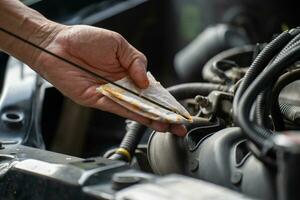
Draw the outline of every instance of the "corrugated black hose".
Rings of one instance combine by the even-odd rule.
[[[296,36],[282,49],[282,50],[277,56],[274,61],[275,62],[281,57],[286,55],[287,52],[291,49],[300,44],[300,34]]]
[[[280,106],[280,110],[283,116],[290,121],[295,123],[299,125],[300,123],[300,107],[298,106],[293,105],[285,103],[280,103],[279,106]]]
[[[273,88],[269,87],[262,92],[258,95],[256,105],[256,120],[257,124],[261,126],[266,125],[270,126],[269,125],[270,123],[269,114],[270,107],[271,107],[269,102],[268,101],[269,98],[272,92],[271,93],[272,89]]]
[[[300,69],[296,69],[292,71],[290,71],[280,76],[275,85],[272,92],[271,107],[271,115],[274,122],[275,128],[277,130],[284,130],[285,126],[284,127],[284,122],[282,117],[281,112],[279,105],[278,98],[279,100],[279,95],[283,88],[289,84],[299,79],[300,79]]]
[[[256,107],[256,120],[259,125],[268,124],[270,124],[269,115],[270,114],[271,114],[273,121],[274,129],[278,131],[280,130],[284,130],[285,127],[283,119],[281,115],[280,110],[278,103],[279,94],[283,87],[296,80],[299,79],[300,75],[298,71],[294,70],[295,71],[288,72],[286,76],[284,81],[285,83],[284,84],[280,84],[281,86],[280,90],[276,89],[277,86],[276,81],[278,80],[274,80],[272,85],[275,85],[275,89],[276,93],[272,92],[272,90],[271,86],[270,86],[262,91],[257,98]],[[278,62],[279,59],[285,57],[289,51],[297,46],[300,45],[300,34],[299,34],[290,41],[273,61],[273,63]],[[283,80],[280,77],[279,80]]]
[[[240,125],[244,132],[253,143],[260,147],[267,152],[273,145],[271,140],[267,140],[266,138],[262,137],[262,135],[271,134],[272,132],[264,127],[259,127],[255,124],[251,123],[249,117],[250,111],[254,101],[255,101],[258,94],[267,86],[279,76],[283,69],[287,68],[300,59],[300,47],[296,47],[291,50],[286,56],[281,58],[278,62],[271,64],[268,68],[268,70],[265,70],[260,74],[258,76],[246,90],[241,97],[238,107],[238,117],[239,115],[238,121]]]
[[[122,140],[120,145],[117,149],[114,154],[113,154],[109,157],[110,159],[119,160],[124,160],[122,161],[130,162],[134,153],[134,152],[142,138],[144,134],[147,129],[147,127],[137,122],[130,120],[126,120],[126,132]]]
[[[247,88],[257,76],[271,60],[294,36],[288,32],[282,32],[278,37],[273,40],[267,45],[265,47],[259,54],[253,62],[249,68],[243,79],[243,80],[236,93],[234,97],[233,106],[234,119],[238,124],[238,119],[239,117],[237,113],[238,113],[238,107],[239,101],[242,95]]]

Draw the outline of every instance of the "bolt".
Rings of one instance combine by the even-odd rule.
[[[210,106],[210,102],[209,102],[208,98],[200,95],[198,95],[195,97],[195,101],[202,107],[206,107]]]

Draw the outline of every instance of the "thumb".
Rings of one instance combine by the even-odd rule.
[[[130,77],[139,88],[143,89],[147,88],[149,84],[149,80],[148,80],[146,68],[147,68],[147,60],[144,54],[142,53],[136,49],[131,45],[130,45],[123,37],[120,46],[120,48],[118,48],[117,54],[120,64],[127,70]]]

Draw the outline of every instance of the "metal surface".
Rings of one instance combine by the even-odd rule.
[[[128,166],[122,162],[112,161],[102,158],[93,158],[83,159],[27,147],[18,144],[34,145],[39,137],[39,115],[44,86],[38,80],[37,75],[24,65],[18,61],[10,62],[6,74],[0,102],[1,119],[0,130],[4,134],[0,138],[0,199],[8,200],[13,199],[71,199],[88,200],[97,199],[110,200],[115,199],[122,200],[153,199],[157,200],[170,199],[249,199],[231,190],[262,199],[299,199],[299,167],[300,163],[299,136],[289,138],[285,135],[276,134],[274,142],[276,147],[277,168],[264,164],[249,151],[254,149],[243,136],[241,129],[237,128],[224,128],[237,125],[231,120],[232,95],[224,92],[211,92],[208,88],[196,89],[205,84],[201,83],[189,84],[188,89],[176,86],[178,95],[182,97],[183,101],[193,100],[189,107],[196,105],[194,111],[202,110],[202,115],[208,119],[189,129],[189,134],[184,138],[179,138],[168,133],[156,133],[150,137],[148,153],[153,170],[158,174],[179,173],[202,180],[198,180],[181,176],[176,176],[159,177],[136,170],[138,168],[144,172],[148,165],[146,161],[141,162],[137,153],[142,149],[138,148],[134,155],[135,165]],[[144,29],[148,21],[163,20],[160,14],[146,14],[152,6],[166,4],[158,1],[132,0],[97,1],[89,6],[87,2],[78,13],[66,16],[63,20],[70,24],[75,23],[85,23],[111,29],[139,42],[147,40],[145,44],[150,52],[157,50],[153,55],[159,55],[158,60],[166,56],[165,52],[177,50],[170,45],[162,45],[168,48],[153,48],[151,38],[159,39],[163,28],[159,27]],[[275,10],[269,9],[266,14],[259,13],[258,5],[262,5],[258,1],[250,5],[254,7],[235,9],[239,0],[230,2],[209,2],[200,0],[180,1],[176,0],[173,4],[188,14],[193,14],[196,8],[203,16],[210,18],[215,15],[215,10],[220,15],[218,19],[224,15],[225,22],[235,22],[238,18],[232,15],[243,16],[244,11],[250,10],[259,17],[266,16]],[[235,61],[241,67],[232,69],[220,68],[225,73],[235,81],[242,77],[244,68],[252,61],[253,46],[239,49],[231,50],[219,54],[205,65],[204,70],[205,79],[210,82],[226,83],[224,76],[217,76],[212,65],[216,60],[229,58]],[[299,105],[299,97],[298,92],[299,82],[287,87],[289,91],[282,91],[280,98],[294,105]],[[111,135],[100,123],[95,126],[96,131]],[[166,28],[168,38],[176,37],[176,31],[169,35],[169,30],[178,30],[175,26]],[[187,16],[181,16],[179,21],[172,12],[172,18],[178,24],[185,19],[192,20]],[[193,99],[195,95],[203,95],[197,105]],[[191,5],[186,2],[200,2],[206,7]],[[224,4],[235,12],[225,12]],[[97,146],[101,146],[98,139],[91,138]],[[112,143],[106,144],[106,140],[101,136],[102,142],[112,148]],[[144,146],[142,154],[143,159],[147,151]],[[71,142],[71,147],[79,149],[75,144]],[[270,29],[271,22],[263,32]],[[146,38],[143,32],[151,33]],[[264,23],[253,21],[255,25]],[[180,27],[189,32],[188,27]],[[218,118],[220,123],[212,123]],[[170,70],[166,68],[160,68],[167,70],[170,77]],[[221,185],[230,189],[223,188],[214,184]],[[70,4],[78,4],[69,0]],[[168,8],[168,12],[172,11],[172,7]],[[161,66],[161,64],[155,64],[151,66]],[[263,3],[270,7],[270,3]],[[257,33],[263,30],[256,29]],[[214,183],[209,185],[206,181]],[[220,90],[223,85],[218,85]],[[111,127],[111,122],[106,124]],[[161,41],[155,43],[161,45]],[[285,7],[279,6],[281,10]],[[269,15],[270,19],[275,17]],[[112,122],[114,127],[118,126]],[[148,53],[141,48],[143,52]]]
[[[276,176],[275,170],[264,165],[250,153],[245,140],[239,128],[225,128],[221,126],[213,125],[212,126],[193,128],[188,134],[185,139],[174,136],[170,134],[162,133],[157,133],[152,135],[149,141],[148,148],[148,155],[153,171],[158,174],[163,174],[178,173],[206,181],[229,188],[230,189],[241,192],[252,197],[271,200],[276,199],[276,186],[275,182]]]
[[[2,120],[0,122],[0,142],[5,143],[7,142],[22,143],[32,146],[43,148],[44,146],[40,133],[40,124],[37,123],[40,115],[40,108],[42,103],[43,89],[35,72],[27,66],[14,58],[11,57],[8,62],[5,73],[5,77],[1,93],[0,104],[0,115]]]
[[[122,191],[116,195],[116,200],[140,200],[144,199],[151,200],[168,200],[172,199],[177,200],[181,200],[185,199],[192,200],[222,200],[226,199],[235,200],[248,200],[252,199],[243,195],[229,190],[216,185],[205,182],[198,180],[186,177],[177,175],[172,175],[166,177],[160,178],[152,183],[148,183],[134,186],[129,188]]]
[[[278,191],[277,189],[278,199],[283,200],[296,200],[300,198],[300,192],[298,187],[299,183],[300,174],[298,169],[300,164],[300,141],[299,132],[295,131],[291,131],[289,132],[285,132],[285,134],[276,135],[272,138],[275,144],[278,170],[277,179]]]
[[[84,192],[84,188],[97,184],[101,185],[110,184],[110,178],[115,172],[128,170],[128,166],[124,163],[101,158],[82,159],[65,155],[18,145],[4,145],[4,149],[0,150],[0,172],[2,175],[0,178],[0,199],[80,199],[108,199],[99,197],[95,198],[92,198],[89,192]],[[100,190],[108,194],[112,192],[110,188]]]
[[[121,199],[144,200],[146,197],[150,199],[169,199],[176,196],[180,199],[192,200],[196,198],[206,200],[219,198],[222,199],[249,199],[242,195],[218,186],[194,179],[181,176],[159,177],[132,169],[123,162],[109,160],[101,157],[84,159],[37,149],[20,145],[3,145],[0,151],[0,198],[5,200],[22,199],[41,200],[39,199],[52,200],[58,199],[63,200],[75,199],[78,200],[106,200]]]

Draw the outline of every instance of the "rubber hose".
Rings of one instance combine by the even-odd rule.
[[[257,99],[256,106],[256,120],[257,124],[262,126],[262,125],[266,124],[266,118],[268,115],[266,111],[265,113],[266,109],[266,104],[265,100],[269,90],[264,90],[263,92],[259,94]]]
[[[273,98],[271,92],[272,91],[271,86],[268,86],[270,87],[264,89],[264,91],[259,94],[257,98],[257,101],[256,118],[259,125],[268,124],[269,124],[269,117],[268,117],[271,111],[272,106],[273,105],[269,103],[271,99],[271,103]],[[281,117],[282,120],[279,120],[279,124],[275,123],[277,127],[279,126],[284,127],[284,123],[278,106],[278,102],[277,100],[277,105],[278,109],[277,109],[279,116],[278,115],[279,119]],[[279,59],[285,57],[288,52],[287,50],[284,54],[281,54],[281,56],[277,56],[275,60],[272,62],[274,63],[278,62]],[[291,48],[294,47],[298,46],[296,45],[292,45],[300,42],[299,40],[298,42],[292,43],[290,45]],[[274,85],[277,83],[274,81],[270,85]],[[276,98],[278,99],[279,93],[278,93]],[[267,66],[265,70],[269,70]],[[281,128],[282,131],[285,128]],[[280,54],[282,52],[281,50]]]
[[[257,108],[256,103],[254,103],[251,109],[250,114],[250,121],[254,121],[253,122],[257,121],[256,108]]]
[[[216,90],[218,91],[222,91],[226,92],[229,91],[229,87],[220,84],[206,83],[183,83],[185,84],[181,84],[169,87],[168,90],[176,99],[180,100],[188,98],[194,97],[197,95],[207,95],[212,91]]]
[[[264,125],[268,125],[268,127],[272,127],[273,129],[273,126],[271,122],[269,117],[271,106],[271,105],[269,102],[270,96],[272,92],[272,88],[271,87],[267,87],[269,88],[264,89],[264,91],[258,95],[257,99],[256,108],[256,118],[257,124],[262,126]]]
[[[241,84],[237,90],[237,91],[234,97],[233,106],[233,112],[235,121],[238,122],[238,118],[239,118],[237,114],[238,110],[238,104],[241,97],[244,92],[251,83],[256,77],[270,61],[279,50],[291,40],[292,36],[292,35],[287,32],[282,32],[277,38],[273,40],[261,51],[257,57],[253,62],[245,75]]]
[[[299,34],[293,38],[283,49],[278,55],[277,57],[279,57],[284,56],[289,50],[290,49],[298,45],[300,41],[300,34]],[[277,58],[275,59],[277,62]]]
[[[120,145],[120,149],[121,148],[127,149],[130,155],[133,155],[136,148],[143,136],[143,133],[146,131],[147,127],[140,124],[134,121],[128,120],[126,120],[126,133]]]
[[[255,49],[255,46],[251,45],[247,45],[247,46],[240,47],[236,47],[228,50],[226,50],[218,54],[212,58],[204,65],[202,73],[202,76],[204,80],[215,83],[222,84],[224,83],[224,81],[218,77],[215,73],[212,68],[216,61],[217,62],[218,62],[222,60],[234,60],[239,59],[238,64],[244,66],[249,66],[252,60],[248,58],[253,54],[253,50]]]
[[[176,54],[174,60],[175,71],[180,79],[185,82],[190,81],[199,81],[202,73],[202,68],[205,64],[211,58],[215,55],[227,49],[238,46],[242,46],[249,43],[248,37],[243,30],[227,24],[216,24],[216,25],[208,27],[203,31],[190,43]]]
[[[292,65],[295,62],[300,58],[300,47],[295,47],[297,48],[291,50],[287,55],[287,56],[281,59],[276,63],[272,63],[268,70],[263,71],[253,82],[246,90],[241,97],[238,109],[238,114],[239,116],[238,121],[241,127],[248,138],[254,143],[260,147],[266,148],[268,149],[272,147],[272,142],[263,137],[266,133],[270,133],[271,131],[264,128],[256,126],[256,125],[251,123],[249,119],[249,115],[252,103],[255,101],[257,95],[267,86],[275,79],[277,78],[282,70],[288,66]]]
[[[224,80],[224,83],[228,84],[232,84],[234,82],[226,75],[225,71],[233,68],[238,66],[234,61],[228,60],[220,60],[222,61],[217,61],[213,63],[212,68],[212,70],[215,76],[217,76],[222,80]]]
[[[295,123],[299,125],[300,123],[300,107],[285,103],[281,103],[279,104],[281,113],[285,116],[284,117],[290,121]]]
[[[266,88],[258,97],[257,105],[262,107],[257,109],[257,119],[260,120],[260,124],[268,124],[268,120],[267,122],[268,116],[272,111],[272,104],[268,103],[269,101],[270,103],[269,99],[272,103],[272,99],[267,97],[273,97],[269,94],[271,90]],[[296,48],[300,43],[299,38],[300,40],[300,34],[299,34],[288,43],[285,47],[273,61],[273,63],[279,62],[278,61],[278,60],[284,57],[288,54],[289,50],[293,48]],[[276,111],[278,115],[273,115],[277,121],[274,124],[273,122],[275,130],[284,130],[285,126],[280,110],[278,103],[278,100],[279,92],[276,97],[278,99],[274,100],[277,102],[275,106],[276,106]],[[274,86],[276,82],[274,80],[274,84],[270,84]],[[295,80],[293,78],[288,81],[293,80]],[[268,70],[267,67],[266,70]],[[298,77],[299,79],[299,74]]]
[[[277,62],[280,58],[286,56],[286,55],[289,51],[290,49],[294,48],[300,44],[300,40],[299,40],[295,42],[288,46],[289,45],[285,45],[289,47],[285,47],[278,55],[274,60],[273,62]]]
[[[122,160],[128,162],[130,162],[133,156],[135,151],[143,136],[145,131],[146,131],[147,127],[137,122],[130,120],[126,120],[126,132],[120,144],[119,148],[117,148],[115,152],[108,158],[115,160]]]
[[[284,127],[284,122],[280,112],[279,105],[278,101],[280,93],[284,87],[285,87],[289,84],[299,79],[300,79],[300,69],[296,69],[296,70],[291,71],[284,74],[279,78],[274,87],[272,92],[271,107],[271,115],[274,122],[275,128],[275,130],[284,130],[285,126]]]

